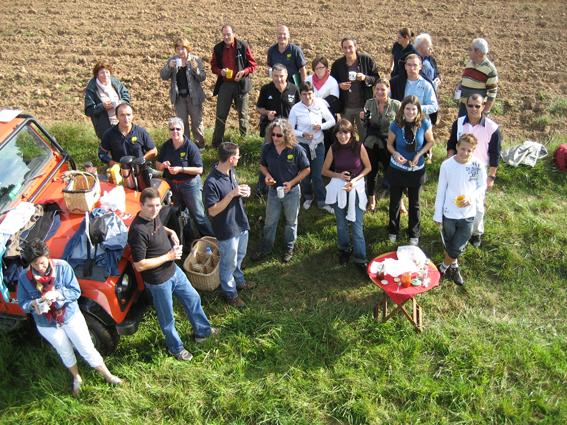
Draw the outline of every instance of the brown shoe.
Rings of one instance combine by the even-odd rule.
[[[256,286],[255,282],[251,281],[245,281],[245,283],[243,285],[239,286],[236,287],[237,290],[246,290],[255,288]]]
[[[234,307],[238,309],[242,309],[246,308],[246,304],[237,296],[236,298],[229,300],[227,299],[226,301],[228,305]]]

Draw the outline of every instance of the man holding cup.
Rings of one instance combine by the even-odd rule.
[[[233,101],[239,114],[239,126],[241,135],[246,136],[248,129],[248,117],[249,95],[252,85],[250,74],[256,71],[257,65],[256,61],[248,44],[236,38],[236,32],[233,25],[224,25],[222,29],[223,41],[215,45],[211,62],[211,69],[218,77],[212,96],[218,95],[215,129],[212,141],[212,146],[217,149],[222,142],[224,134],[226,121]]]
[[[363,111],[365,102],[369,99],[373,97],[373,87],[376,81],[380,78],[375,61],[372,57],[364,53],[358,52],[358,48],[356,40],[352,37],[346,37],[341,41],[341,46],[344,56],[336,60],[331,67],[331,75],[339,82],[341,109],[341,118],[349,120],[354,125],[356,124],[357,133],[361,142],[365,137],[365,129],[360,118],[360,112]]]
[[[238,295],[238,290],[247,289],[252,289],[256,286],[254,282],[245,281],[241,268],[241,264],[246,254],[250,227],[243,205],[242,198],[250,196],[251,190],[248,185],[239,184],[233,169],[241,157],[238,145],[231,142],[223,142],[218,149],[219,161],[210,173],[204,183],[204,200],[210,214],[218,243],[220,254],[219,272],[220,276],[220,282],[226,301],[230,306],[240,309],[246,308],[245,304]]]
[[[162,206],[159,192],[154,188],[145,188],[140,195],[141,210],[133,220],[128,235],[128,241],[136,270],[141,273],[144,283],[151,293],[161,329],[165,336],[166,344],[170,354],[181,361],[190,361],[193,356],[185,348],[175,328],[175,321],[173,307],[173,294],[182,303],[195,332],[195,341],[199,343],[203,342],[212,334],[216,334],[217,330],[212,328],[202,308],[199,294],[191,285],[183,271],[176,265],[175,260],[179,260],[182,255],[182,248],[179,244],[179,240],[175,232],[162,224],[159,215]]]

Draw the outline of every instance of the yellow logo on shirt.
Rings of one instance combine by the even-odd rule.
[[[294,154],[291,154],[287,156],[288,162],[292,162],[294,156],[292,155]]]
[[[138,140],[136,139],[138,139],[135,135],[131,140],[133,144]]]
[[[180,153],[180,157],[183,158],[186,154],[187,153],[184,152]]]
[[[290,52],[288,55],[287,53],[287,58],[288,60],[291,59],[292,54]]]

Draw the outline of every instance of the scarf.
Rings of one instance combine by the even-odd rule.
[[[320,79],[318,78],[316,74],[313,74],[313,78],[312,80],[314,87],[318,90],[320,90],[325,83],[329,77],[330,74],[327,72],[324,78]]]
[[[56,269],[51,259],[49,259],[49,264],[48,268],[43,276],[38,274],[34,268],[30,265],[27,274],[28,279],[41,291],[42,297],[46,293],[53,290],[54,288],[56,273]],[[56,321],[61,327],[65,317],[65,306],[59,309],[55,308],[55,303],[51,303],[50,310],[45,315],[49,321]]]

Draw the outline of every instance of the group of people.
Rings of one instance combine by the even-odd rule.
[[[318,207],[336,215],[339,263],[346,266],[353,252],[356,267],[366,275],[367,261],[363,224],[363,213],[375,211],[376,199],[390,194],[388,233],[391,242],[398,242],[404,192],[408,195],[409,243],[418,246],[421,229],[420,193],[427,180],[425,156],[431,151],[438,107],[437,90],[441,82],[438,67],[432,53],[432,38],[427,34],[414,35],[410,29],[402,28],[392,49],[389,80],[379,76],[374,58],[359,51],[355,38],[347,37],[340,43],[344,55],[330,66],[327,58],[318,55],[311,63],[313,74],[307,75],[305,58],[300,47],[291,43],[287,26],[277,27],[277,43],[269,48],[266,72],[273,80],[261,88],[256,108],[260,116],[260,133],[265,139],[261,154],[259,180],[255,190],[260,197],[268,190],[263,241],[250,257],[257,262],[273,251],[277,226],[282,209],[286,220],[282,261],[288,263],[293,257],[303,187],[303,209],[308,210],[316,197]],[[174,42],[175,55],[168,58],[159,76],[171,81],[170,98],[177,116],[169,121],[170,137],[158,151],[148,132],[134,123],[129,91],[112,73],[112,67],[107,61],[97,61],[85,95],[85,114],[91,118],[100,144],[98,157],[111,167],[126,155],[152,160],[171,188],[174,202],[187,209],[201,236],[216,236],[220,253],[220,282],[227,304],[237,308],[247,307],[237,293],[257,286],[243,277],[242,262],[247,253],[250,225],[241,199],[250,195],[250,187],[239,183],[234,170],[241,157],[238,144],[223,141],[225,124],[233,102],[238,112],[241,134],[248,132],[249,94],[257,65],[249,45],[236,38],[236,29],[231,24],[222,27],[223,41],[214,46],[210,69],[218,76],[214,92],[218,97],[213,145],[218,151],[218,161],[201,186],[203,167],[200,151],[205,146],[202,105],[206,97],[201,85],[207,76],[201,59],[192,54],[188,39],[180,38]],[[453,123],[445,160],[441,166],[433,220],[443,233],[446,255],[438,267],[443,276],[450,276],[458,286],[464,283],[458,263],[468,243],[480,248],[484,225],[484,195],[493,185],[499,163],[502,137],[497,123],[488,117],[496,99],[498,78],[494,65],[487,59],[488,45],[485,39],[476,39],[471,43],[468,63],[454,92],[460,100],[458,119]],[[73,396],[81,392],[81,380],[72,346],[111,384],[120,385],[123,381],[109,372],[93,344],[77,302],[81,292],[72,268],[62,260],[51,260],[48,247],[40,240],[33,240],[23,251],[29,266],[18,279],[18,301],[23,311],[32,313],[40,333],[54,346],[73,376]],[[217,333],[204,313],[199,296],[175,261],[182,257],[179,236],[160,221],[161,199],[157,190],[146,187],[140,197],[141,210],[131,224],[128,238],[134,263],[151,294],[169,353],[183,362],[192,359],[175,329],[172,296],[176,296],[182,303],[194,329],[197,344]],[[186,242],[196,237],[190,219],[182,232]],[[326,188],[322,176],[331,178]]]

